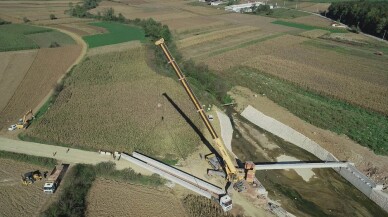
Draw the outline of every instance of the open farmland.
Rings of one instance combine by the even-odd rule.
[[[225,29],[195,36],[194,36],[180,40],[177,44],[178,48],[182,49],[187,47],[196,45],[202,43],[210,42],[214,40],[221,39],[226,37],[231,36],[247,33],[255,31],[258,31],[259,29],[255,27],[244,26],[242,27],[238,27]]]
[[[167,93],[190,118],[198,126],[200,122],[185,93],[177,82],[171,79],[158,75],[148,67],[145,61],[145,48],[138,46],[126,51],[102,54],[88,57],[79,65],[75,68],[70,78],[66,80],[64,88],[54,104],[48,111],[45,116],[40,119],[31,127],[27,135],[45,142],[82,146],[86,148],[114,150],[129,152],[136,150],[153,156],[179,158],[187,156],[196,146],[199,142],[199,138],[192,129],[161,93]]]
[[[31,39],[41,48],[46,48],[50,47],[51,44],[55,42],[56,43],[60,46],[72,45],[75,44],[75,41],[69,36],[58,31],[54,30],[49,32],[38,33],[27,35],[27,37]]]
[[[149,216],[172,217],[182,217],[187,216],[184,208],[180,200],[166,188],[156,189],[158,188],[152,188],[140,185],[136,185],[104,179],[101,178],[94,181],[87,198],[88,204],[86,214],[86,216]]]
[[[313,26],[325,28],[330,28],[332,22],[330,20],[326,19],[323,18],[315,15],[311,15],[307,16],[299,17],[291,20],[293,21],[291,22],[298,23]]]
[[[32,185],[26,186],[22,185],[21,180],[21,174],[27,173],[27,172],[39,170],[43,172],[49,169],[48,168],[37,166],[8,159],[4,159],[0,158],[0,163],[1,167],[0,172],[0,195],[2,199],[0,201],[0,216],[7,217],[22,216],[38,216],[41,209],[49,198],[48,195],[43,194],[42,189],[44,183],[43,181],[39,181]]]
[[[39,46],[31,39],[27,37],[27,35],[37,33],[48,32],[53,30],[50,29],[28,25],[20,24],[8,24],[6,25],[1,25],[0,28],[0,52],[3,51],[30,49],[39,48]]]
[[[86,22],[76,22],[74,23],[62,24],[54,25],[55,27],[73,32],[80,36],[84,36],[91,35],[106,33],[107,31],[106,29],[98,26],[92,25],[90,25]]]
[[[0,111],[3,110],[25,76],[34,60],[39,50],[29,50],[27,51],[20,51],[0,52],[0,92],[2,93],[0,99]]]
[[[70,1],[76,5],[77,1],[71,0],[55,0],[53,1],[0,1],[0,17],[6,20],[12,21],[14,23],[23,23],[23,18],[25,17],[33,22],[38,21],[50,21],[50,14],[54,14],[59,19],[71,17],[63,12],[68,9]]]
[[[8,125],[13,124],[29,109],[34,109],[56,85],[58,80],[62,77],[71,65],[77,59],[81,52],[81,46],[77,45],[68,45],[68,46],[56,48],[43,48],[38,50],[36,56],[18,87],[14,92],[7,105],[0,113],[0,127],[2,128]]]
[[[95,47],[107,45],[120,43],[135,40],[144,41],[145,39],[144,31],[138,27],[121,24],[116,23],[102,22],[97,23],[91,23],[91,25],[106,29],[110,33],[99,34],[95,35],[85,36],[83,38],[88,44],[89,48],[93,48]]]
[[[307,30],[311,30],[318,29],[327,30],[333,33],[344,33],[349,32],[345,29],[337,28],[329,26],[323,27],[319,26],[315,26],[307,24],[305,24],[300,21],[300,23],[293,22],[281,20],[277,20],[277,21],[272,22],[273,24],[282,25],[289,27],[292,27],[298,29]]]
[[[5,25],[0,25],[0,51],[6,51],[21,50],[48,47],[55,41],[59,46],[63,46],[71,44],[75,44],[74,40],[70,37],[58,31],[52,29],[35,26],[23,24],[9,24]]]
[[[388,101],[386,94],[388,90],[387,85],[388,79],[385,70],[388,66],[385,61],[373,60],[356,56],[345,56],[337,52],[306,45],[307,38],[288,35],[279,37],[245,48],[231,51],[205,59],[205,61],[212,69],[220,71],[229,69],[238,65],[246,66],[254,68],[262,72],[268,73],[293,82],[310,89],[345,100],[352,103],[384,113],[388,113],[388,109],[385,102]],[[247,55],[251,58],[246,60]]]

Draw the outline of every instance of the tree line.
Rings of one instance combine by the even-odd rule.
[[[360,1],[355,2],[336,2],[331,4],[326,12],[324,12],[326,16],[334,20],[337,20],[349,26],[353,29],[358,29],[366,33],[380,37],[384,37],[384,34],[388,31],[388,2],[380,2]],[[384,38],[388,38],[386,34]]]

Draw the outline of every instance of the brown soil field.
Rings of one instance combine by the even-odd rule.
[[[23,17],[27,17],[30,21],[45,20],[50,20],[49,15],[54,14],[58,19],[64,18],[71,17],[63,12],[68,9],[69,2],[73,2],[74,4],[78,1],[66,0],[64,1],[48,1],[50,2],[42,1],[0,1],[0,14],[11,17],[12,19],[17,20],[23,21]]]
[[[309,5],[302,5],[302,8],[299,4],[298,7],[298,8],[302,9],[302,10],[311,12],[318,13],[321,11],[323,11],[327,10],[330,5],[330,3],[315,3],[317,4]]]
[[[87,207],[86,216],[142,216],[179,217],[187,216],[184,208],[180,200],[171,192],[166,188],[161,189],[151,188],[139,185],[135,185],[102,179],[97,179],[93,184],[87,197]]]
[[[290,35],[284,35],[275,38],[267,40],[258,44],[253,45],[243,48],[233,50],[208,58],[204,61],[210,68],[215,70],[220,71],[226,70],[239,65],[244,62],[246,62],[248,57],[251,59],[258,55],[262,52],[267,52],[264,50],[262,50],[263,46],[272,50],[275,50],[275,48],[271,48],[276,45],[277,49],[281,49],[297,44],[309,39],[303,37],[299,37]]]
[[[18,216],[23,217],[38,216],[41,210],[44,206],[47,201],[49,201],[50,195],[44,194],[42,191],[44,181],[39,181],[31,185],[26,186],[21,183],[21,175],[28,172],[38,170],[42,172],[49,170],[49,169],[20,162],[8,159],[0,159],[0,195],[2,199],[0,201],[0,216],[7,217],[11,217]]]
[[[329,31],[318,29],[313,29],[315,30],[311,30],[300,33],[299,35],[302,36],[309,38],[317,38],[329,33],[330,33]]]
[[[48,19],[36,20],[32,22],[33,24],[40,25],[58,25],[65,24],[82,23],[93,22],[96,20],[83,18],[69,17],[63,17],[65,18],[55,19],[54,20]]]
[[[369,37],[366,36],[362,34],[344,33],[332,33],[326,37],[329,37],[327,38],[338,40],[352,42],[356,42],[364,44],[369,43],[373,43],[373,40]]]
[[[2,93],[0,99],[0,112],[4,109],[16,90],[26,74],[34,60],[37,54],[38,50],[29,50],[25,51],[18,51],[4,52],[0,52],[0,92]]]
[[[187,59],[192,58],[196,60],[202,60],[212,56],[216,53],[218,54],[243,47],[244,43],[253,44],[253,40],[258,40],[268,36],[270,36],[261,31],[254,31],[252,32],[235,35],[223,38],[222,40],[216,40],[211,43],[204,43],[196,45],[193,47],[189,47],[182,50],[183,57]]]
[[[77,45],[72,45],[68,46],[55,48],[45,48],[39,49],[34,61],[22,81],[5,108],[0,113],[0,127],[2,128],[8,125],[15,123],[28,109],[35,108],[56,84],[59,78],[64,75],[68,68],[78,57],[81,51],[81,46]]]
[[[137,150],[156,157],[167,157],[180,158],[186,156],[199,144],[199,139],[190,126],[162,94],[166,92],[180,108],[197,126],[201,126],[200,120],[186,94],[179,84],[172,79],[157,75],[145,62],[145,47],[136,47],[126,51],[91,56],[76,67],[71,77],[66,81],[65,86],[54,104],[43,118],[30,127],[28,135],[36,137],[48,142],[55,142],[96,149],[117,150],[129,152]]]
[[[209,42],[207,43],[211,43],[211,41],[222,39],[226,37],[231,36],[247,33],[254,31],[258,31],[260,29],[259,28],[247,26],[243,26],[241,27],[237,27],[225,29],[208,33],[194,36],[187,38],[181,40],[177,42],[177,45],[179,49],[183,49],[187,47],[193,46],[199,44]]]
[[[169,28],[178,33],[193,32],[196,30],[198,31],[202,31],[206,29],[213,28],[217,28],[217,26],[225,26],[226,23],[221,21],[217,21],[217,20],[210,17],[202,16],[198,16],[194,17],[180,19],[176,19],[164,20],[163,23],[169,26]],[[187,24],[190,23],[190,25]]]
[[[83,36],[90,35],[89,33],[83,30],[73,27],[67,26],[69,25],[60,24],[58,25],[52,25],[52,27],[53,27],[65,30],[76,34],[82,37]]]
[[[140,41],[128,41],[130,42],[126,42],[117,44],[109,45],[93,48],[88,50],[87,55],[87,56],[91,56],[109,53],[116,52],[121,52],[129,49],[140,48],[142,45]]]
[[[249,47],[230,51],[205,59],[204,62],[211,68],[218,71],[222,71],[227,70],[239,65],[255,68],[263,72],[268,73],[293,82],[307,88],[368,108],[385,113],[387,113],[388,109],[386,103],[388,99],[387,93],[388,89],[386,85],[388,82],[388,78],[385,71],[388,67],[387,63],[381,60],[375,60],[357,56],[345,55],[326,49],[321,49],[301,43],[309,39],[302,37],[288,35],[284,35]],[[245,58],[249,56],[248,60]]]
[[[291,21],[297,23],[298,23],[315,26],[320,27],[331,27],[331,23],[333,23],[329,20],[315,15],[310,15],[308,16],[304,16],[292,19]]]

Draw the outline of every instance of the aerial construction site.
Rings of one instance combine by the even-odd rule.
[[[0,1],[0,161],[0,216],[283,216],[388,216],[388,107],[387,44],[384,33],[388,27],[380,20],[367,13],[355,16],[350,9],[343,18],[338,11],[348,7],[356,8],[363,4],[384,18],[385,3],[367,3],[312,1],[299,2],[270,0],[266,2],[236,1],[152,1],[59,0],[55,1]],[[379,25],[379,32],[368,27]]]

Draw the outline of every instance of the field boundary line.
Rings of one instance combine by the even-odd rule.
[[[65,77],[71,70],[74,66],[81,62],[81,60],[85,57],[88,47],[86,43],[81,37],[74,33],[67,30],[62,29],[54,27],[46,27],[48,28],[56,30],[61,32],[64,34],[66,34],[75,40],[76,43],[82,47],[81,53],[80,54],[76,60],[71,64],[63,75],[57,80],[57,84],[61,83]],[[35,114],[46,102],[47,102],[54,93],[54,89],[56,88],[52,88],[49,92],[40,102],[33,110]]]
[[[36,58],[38,55],[40,51],[40,49],[37,49],[38,51],[37,50],[35,57],[34,55],[34,59],[28,69],[20,83],[18,85],[14,92],[10,98],[6,105],[2,111],[0,111],[1,112],[5,111],[8,107],[11,101],[11,100],[15,95],[15,94],[17,91],[21,86],[26,77],[30,71],[30,70],[32,66],[36,60]],[[31,50],[35,50],[35,49],[31,49]]]

